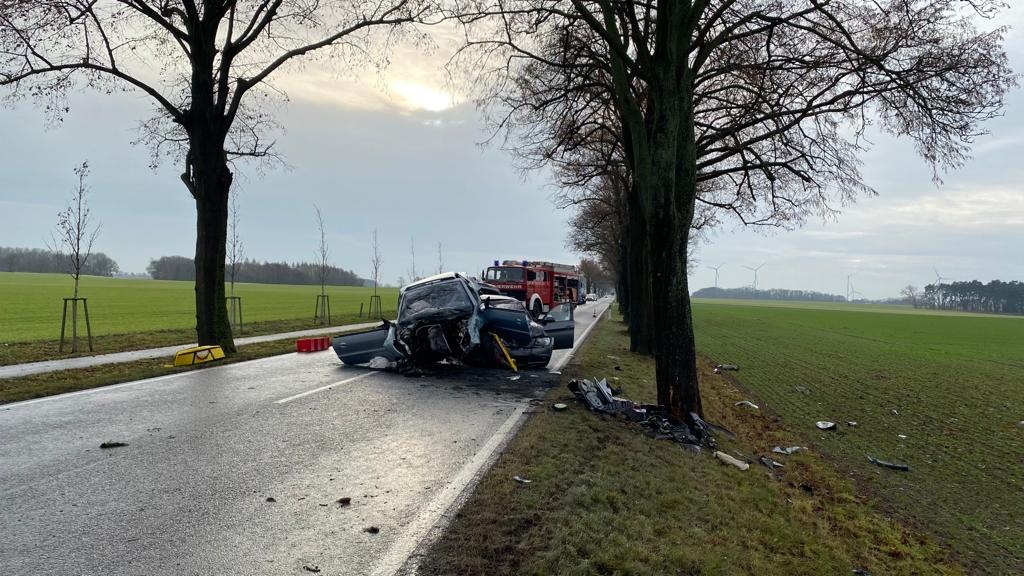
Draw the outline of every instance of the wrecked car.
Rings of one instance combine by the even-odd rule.
[[[497,294],[487,285],[458,273],[445,273],[406,286],[400,290],[397,321],[385,320],[380,327],[368,331],[337,336],[331,341],[336,354],[346,365],[367,365],[374,368],[396,368],[445,362],[456,362],[485,366],[515,365],[519,367],[542,367],[547,365],[554,350],[572,348],[574,339],[574,322],[571,305],[567,303],[555,307],[535,321],[520,300]]]

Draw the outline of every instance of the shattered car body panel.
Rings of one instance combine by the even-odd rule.
[[[542,318],[542,323],[535,322],[522,303],[506,296],[495,295],[487,286],[457,273],[448,273],[428,278],[405,287],[400,292],[397,320],[368,331],[338,336],[333,341],[334,350],[345,364],[355,365],[376,364],[420,365],[448,361],[485,365],[501,364],[504,358],[493,339],[496,335],[509,354],[519,365],[544,366],[549,362],[553,349],[572,348],[574,332],[571,306],[557,307]]]

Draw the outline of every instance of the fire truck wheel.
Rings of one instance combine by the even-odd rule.
[[[543,314],[543,307],[542,303],[539,299],[535,299],[533,303],[531,312],[535,320],[539,319]]]

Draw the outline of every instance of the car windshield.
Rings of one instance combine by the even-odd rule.
[[[439,314],[451,314],[472,313],[474,305],[461,282],[457,280],[448,280],[442,282],[413,287],[405,291],[402,300],[402,306],[399,312],[399,322],[406,322]]]
[[[487,271],[485,280],[492,281],[519,282],[523,281],[524,272],[524,268],[512,267],[490,267]]]

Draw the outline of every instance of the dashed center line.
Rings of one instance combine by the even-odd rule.
[[[332,388],[332,387],[349,383],[368,377],[373,376],[380,372],[371,371],[340,381],[311,390],[275,401],[276,404],[283,404]]]

